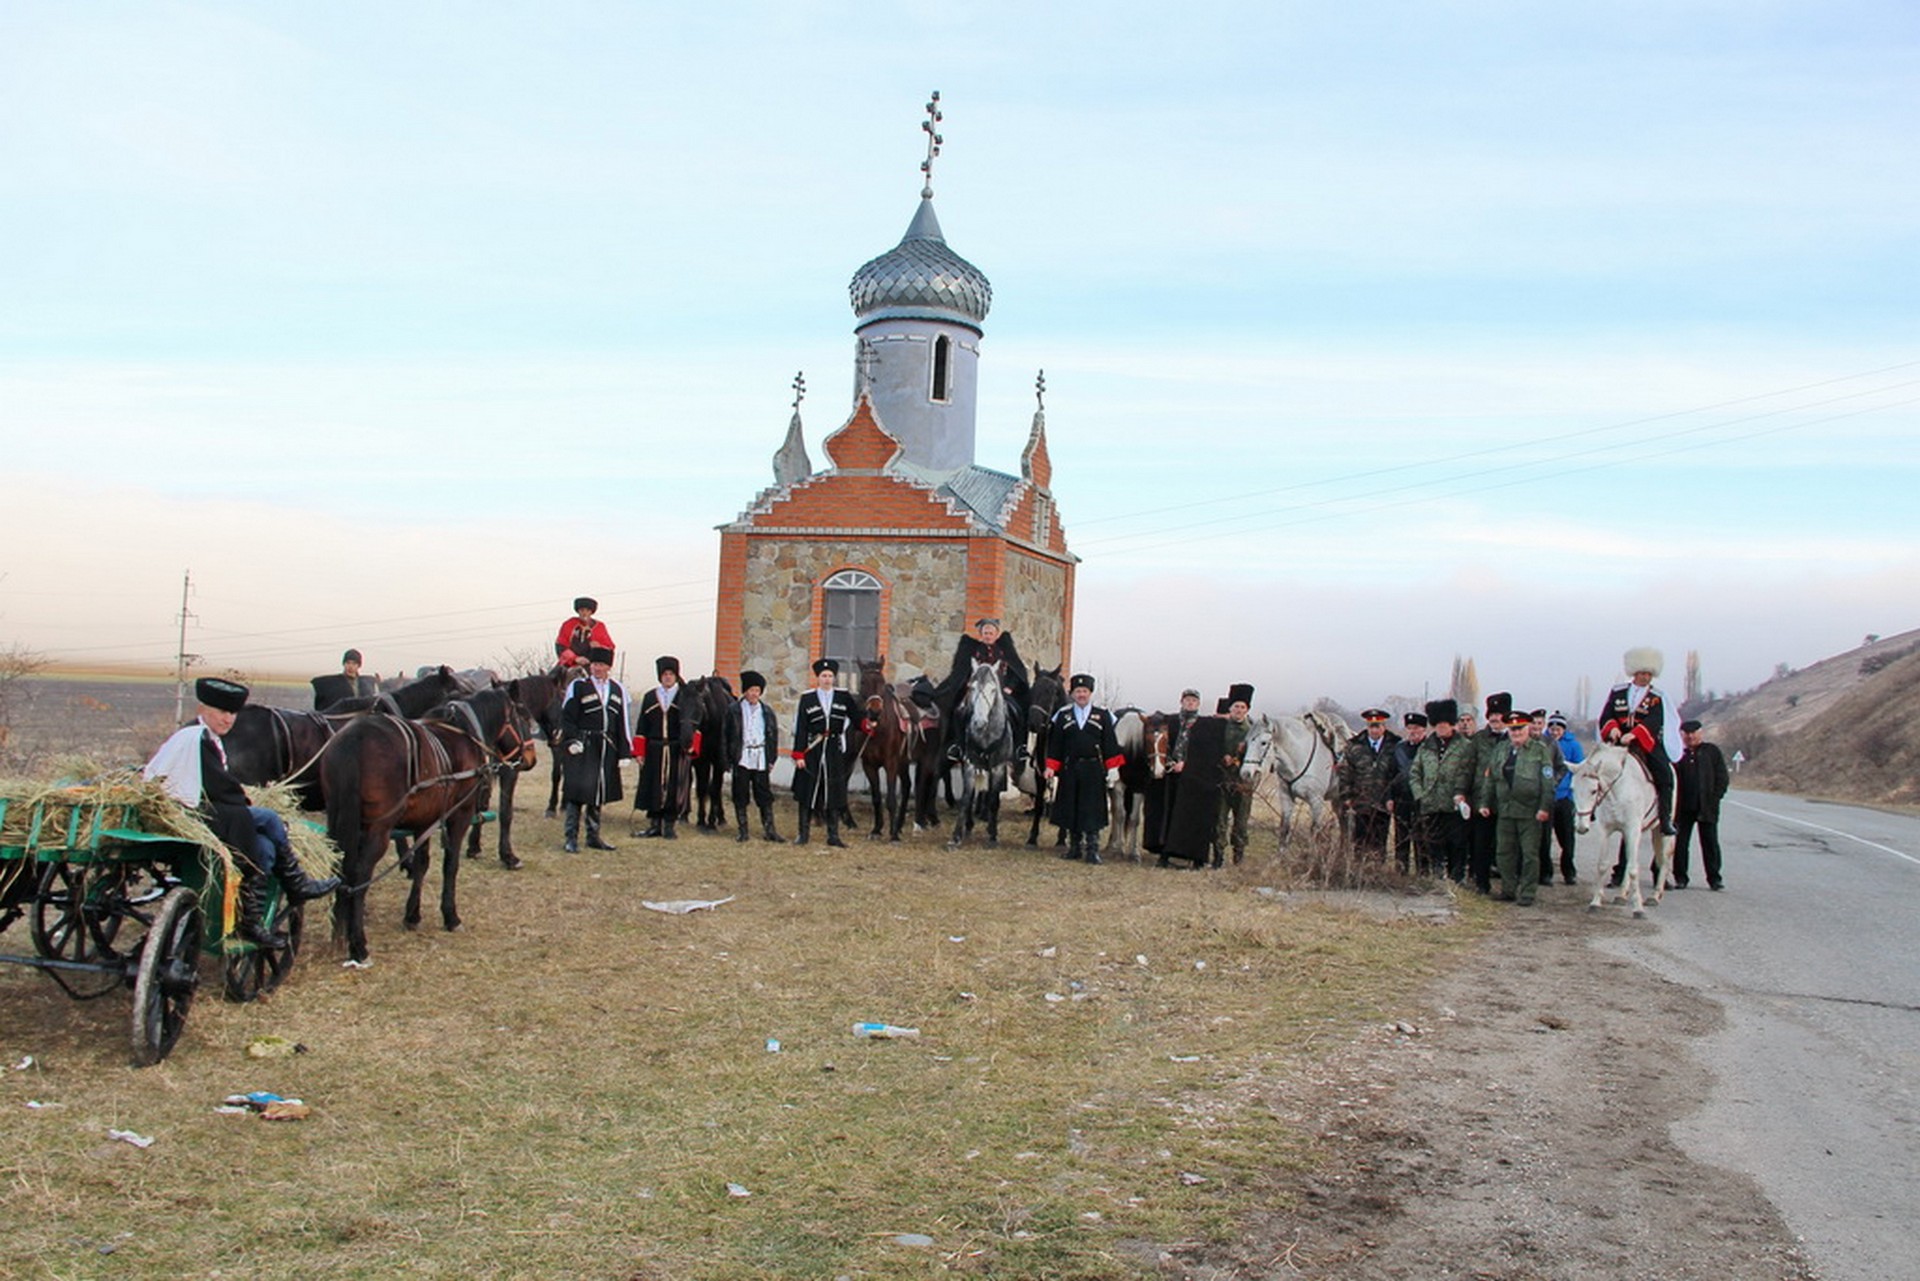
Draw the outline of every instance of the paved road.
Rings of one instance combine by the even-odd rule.
[[[1689,890],[1669,893],[1646,936],[1613,949],[1703,992],[1726,1009],[1726,1027],[1692,1049],[1713,1077],[1703,1077],[1687,1057],[1675,1062],[1673,1087],[1703,1095],[1703,1106],[1674,1127],[1674,1139],[1696,1159],[1748,1173],[1758,1181],[1829,1281],[1868,1281],[1920,1277],[1920,950],[1920,819],[1767,794],[1734,792],[1723,810],[1726,892],[1708,893],[1695,850]]]

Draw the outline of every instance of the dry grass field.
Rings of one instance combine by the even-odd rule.
[[[1492,919],[1480,904],[1442,922],[1351,911],[1261,889],[1286,883],[1264,831],[1247,866],[1208,873],[1073,864],[1018,846],[950,852],[934,837],[832,851],[692,834],[674,843],[628,839],[624,811],[609,827],[617,853],[562,855],[556,825],[523,808],[517,843],[529,866],[510,874],[489,857],[463,867],[461,932],[400,929],[401,878],[372,890],[373,969],[344,971],[316,912],[307,950],[285,988],[252,1006],[227,1005],[204,986],[173,1057],[153,1069],[128,1068],[126,997],[74,1004],[37,973],[0,966],[0,1106],[8,1117],[0,1168],[0,1275],[27,1277],[179,1276],[712,1278],[981,1276],[1095,1278],[1179,1274],[1181,1259],[1208,1256],[1292,1196],[1322,1142],[1283,1102],[1316,1061],[1369,1022],[1389,1020]],[[314,1116],[287,1124],[214,1112],[224,1095],[256,1088],[306,1100]],[[269,1033],[307,1046],[294,1058],[250,1060],[244,1047]],[[644,909],[643,900],[731,898],[725,906],[681,917]],[[917,1039],[858,1040],[851,1025],[867,1019],[919,1028]],[[145,1150],[106,1138],[110,1128],[153,1137]],[[0,937],[0,951],[26,949],[19,924]]]

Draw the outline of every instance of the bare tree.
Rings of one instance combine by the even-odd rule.
[[[46,667],[47,661],[44,656],[15,642],[0,650],[0,761],[12,762],[15,755],[13,747],[13,718],[25,691],[24,686],[27,679]]]

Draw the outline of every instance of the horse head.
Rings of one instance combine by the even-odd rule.
[[[1166,778],[1169,763],[1171,734],[1169,714],[1156,711],[1144,720],[1144,750],[1148,765],[1150,776],[1155,779]]]
[[[1036,733],[1044,732],[1053,715],[1067,700],[1063,664],[1052,669],[1036,669],[1029,688],[1028,730]]]
[[[1631,760],[1630,754],[1626,748],[1614,745],[1600,745],[1582,762],[1571,770],[1576,833],[1584,834],[1592,829],[1597,811],[1622,780]]]
[[[1264,715],[1256,719],[1250,718],[1248,722],[1248,735],[1242,751],[1242,761],[1239,771],[1241,781],[1251,781],[1257,779],[1261,771],[1268,768],[1268,762],[1275,740],[1275,727],[1270,718]]]
[[[1002,740],[1011,738],[1006,701],[1001,686],[1001,672],[998,664],[981,662],[976,660],[964,694],[964,699],[968,714],[966,736],[969,744],[982,751],[992,750]]]

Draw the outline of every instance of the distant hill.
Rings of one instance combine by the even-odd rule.
[[[1747,757],[1739,784],[1864,803],[1920,805],[1920,633],[1919,629],[1878,640],[1771,680],[1751,691],[1687,710],[1707,724],[1707,735],[1731,755],[1737,749]]]

